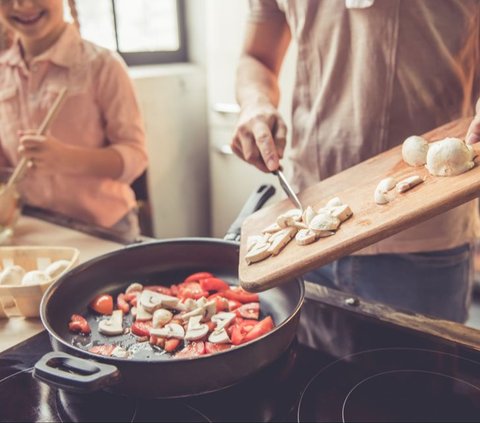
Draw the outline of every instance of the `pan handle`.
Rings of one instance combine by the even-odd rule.
[[[35,378],[52,386],[66,391],[78,393],[86,393],[96,391],[110,385],[118,383],[120,379],[120,373],[115,366],[94,361],[80,358],[61,352],[51,352],[44,355],[34,366],[33,375]]]
[[[239,214],[228,230],[224,238],[225,240],[236,241],[240,241],[241,228],[244,221],[247,217],[262,207],[275,193],[275,187],[270,184],[264,184],[251,193],[241,210]]]

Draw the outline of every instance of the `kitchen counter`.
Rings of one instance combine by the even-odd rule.
[[[80,251],[79,262],[80,264],[100,255],[119,249],[124,248],[126,241],[108,235],[108,231],[104,233],[102,229],[83,226],[79,230],[71,228],[79,226],[65,220],[65,218],[46,213],[33,210],[25,210],[29,215],[22,215],[18,222],[12,242],[8,245],[15,246],[58,246],[75,247]],[[27,318],[16,316],[0,320],[0,351],[3,351],[44,330],[40,318]]]

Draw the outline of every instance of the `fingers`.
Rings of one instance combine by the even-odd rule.
[[[476,114],[473,119],[469,126],[469,128],[467,132],[466,141],[467,144],[473,144],[480,141],[480,99],[479,99],[476,104]]]
[[[262,121],[259,120],[253,123],[252,130],[252,134],[254,138],[256,146],[268,170],[271,171],[277,170],[279,166],[279,157],[276,148],[275,142],[269,125]]]
[[[280,159],[284,157],[284,153],[286,145],[287,129],[287,128],[283,120],[279,118],[277,121],[277,124],[275,130],[274,138],[278,156]]]
[[[234,139],[238,140],[232,145],[232,149],[235,154],[247,162],[253,165],[263,172],[269,172],[268,168],[266,167],[264,162],[256,145],[252,134],[244,131],[239,131]]]

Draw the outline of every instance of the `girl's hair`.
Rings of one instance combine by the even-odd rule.
[[[68,0],[68,6],[70,10],[70,14],[73,20],[74,25],[76,26],[79,31],[80,29],[80,23],[78,17],[78,11],[76,5],[76,0]]]

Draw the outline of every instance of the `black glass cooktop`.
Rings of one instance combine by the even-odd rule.
[[[184,399],[162,400],[122,397],[102,391],[88,395],[68,393],[48,386],[32,377],[32,367],[41,356],[51,350],[48,334],[44,332],[0,354],[0,421],[68,422],[72,421],[159,422],[334,422],[382,422],[459,421],[480,422],[480,352],[463,349],[454,343],[395,328],[351,315],[345,321],[351,320],[362,340],[351,353],[340,358],[335,358],[320,349],[309,348],[296,340],[280,358],[267,368],[234,386],[218,392]]]

